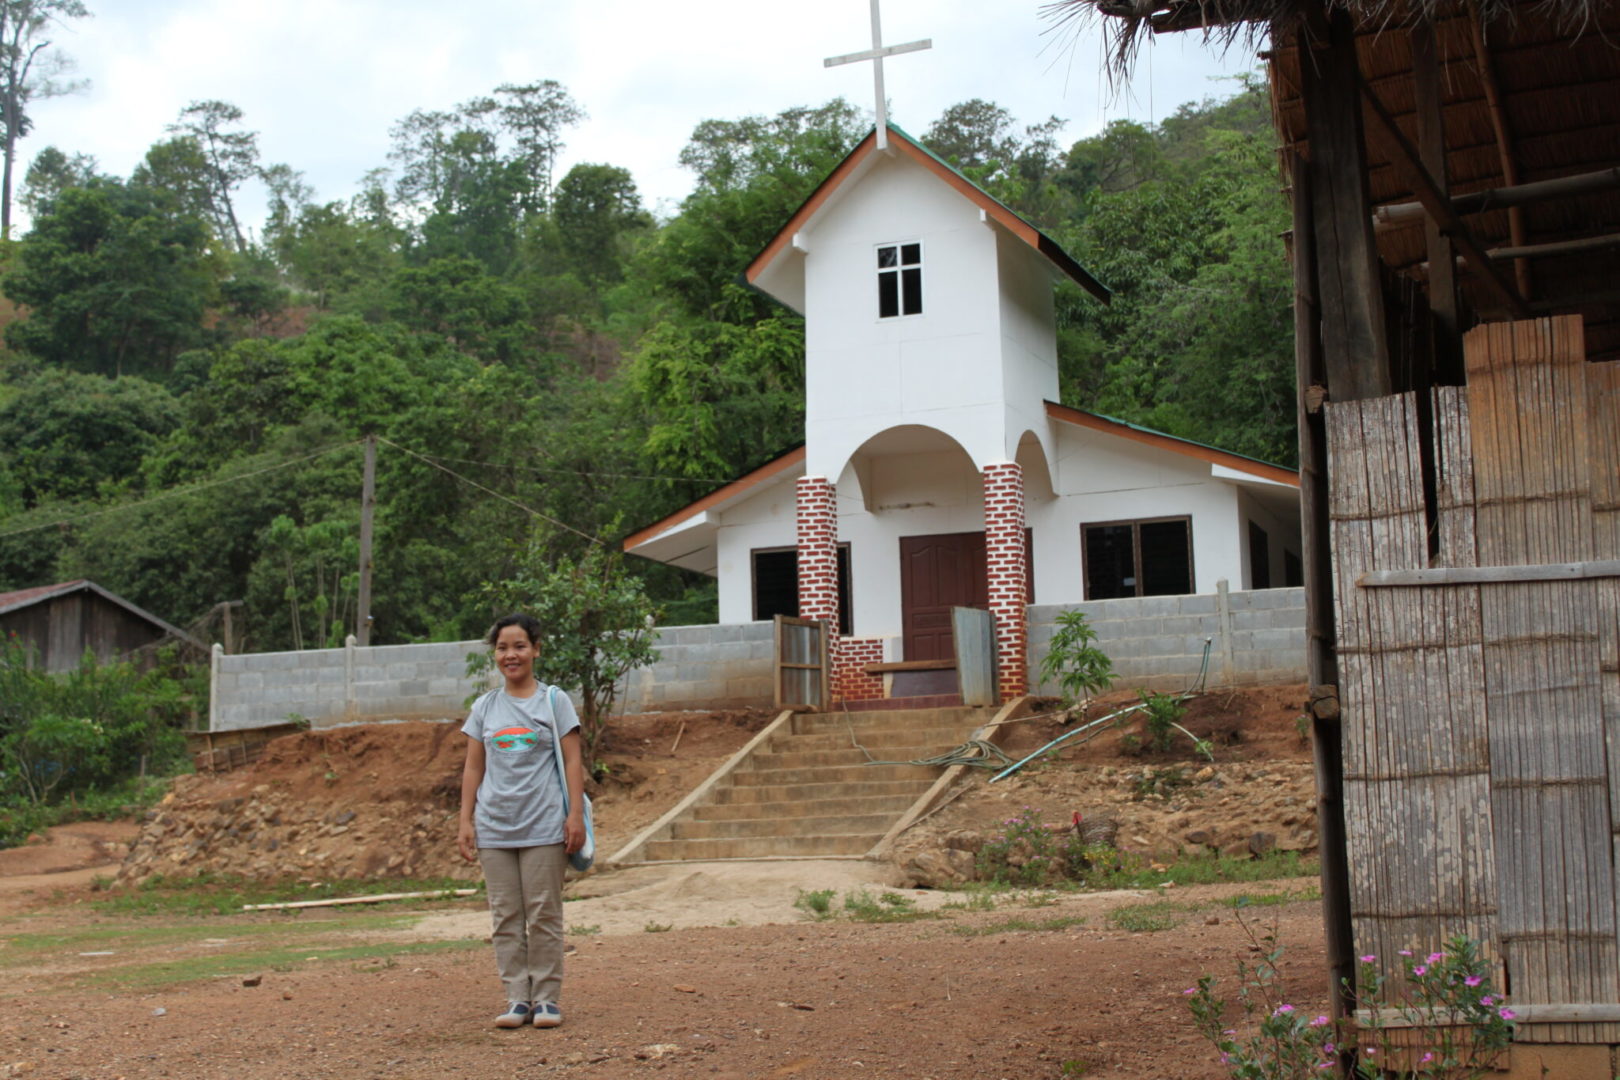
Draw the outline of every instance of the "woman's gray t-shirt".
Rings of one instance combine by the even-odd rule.
[[[485,774],[477,792],[474,819],[479,848],[514,848],[558,844],[564,841],[563,787],[556,762],[554,739],[578,729],[579,721],[567,695],[542,683],[530,698],[515,698],[499,688],[478,697],[461,731],[481,741],[485,750]]]

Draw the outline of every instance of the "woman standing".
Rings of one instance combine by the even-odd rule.
[[[505,686],[478,697],[462,730],[470,739],[463,773],[458,844],[462,857],[482,864],[492,917],[496,964],[508,1004],[495,1023],[497,1027],[555,1027],[563,1021],[559,1006],[564,946],[562,887],[567,855],[579,850],[587,838],[583,817],[584,774],[577,716],[567,694],[539,682],[533,674],[541,628],[533,617],[516,613],[497,620],[487,636]],[[559,739],[566,783],[566,802],[555,749]]]

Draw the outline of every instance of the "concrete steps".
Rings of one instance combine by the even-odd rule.
[[[636,857],[646,861],[855,856],[868,852],[941,775],[942,767],[901,764],[868,764],[872,759],[899,762],[936,757],[962,744],[993,714],[989,709],[955,708],[844,714],[800,714],[717,781],[703,798],[649,836]]]

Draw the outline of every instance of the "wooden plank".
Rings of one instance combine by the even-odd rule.
[[[1480,585],[1492,803],[1499,887],[1499,939],[1516,1003],[1607,1003],[1620,1000],[1620,944],[1616,938],[1615,861],[1600,672],[1601,620],[1594,594],[1609,581],[1542,580],[1497,582]],[[1479,563],[1501,565],[1595,561],[1584,344],[1578,317],[1483,326],[1465,336],[1468,406],[1476,498],[1476,539]],[[1543,1034],[1556,1039],[1592,1038],[1598,1029],[1551,1026]]]
[[[1340,402],[1387,394],[1390,388],[1389,355],[1382,288],[1370,216],[1354,28],[1347,11],[1312,8],[1299,33],[1301,89],[1308,130],[1314,244],[1325,382],[1332,399]]]
[[[1573,580],[1583,580],[1620,577],[1620,558],[1558,564],[1435,568],[1408,570],[1370,571],[1358,576],[1357,585],[1364,588]]]
[[[1588,446],[1592,501],[1594,553],[1601,558],[1620,557],[1620,361],[1584,365],[1587,386]],[[1612,855],[1616,876],[1614,882],[1616,921],[1620,925],[1620,582],[1607,581],[1597,589],[1601,660],[1600,687],[1607,757]]]
[[[1351,878],[1350,899],[1357,951],[1395,959],[1398,948],[1432,949],[1457,932],[1488,942],[1493,931],[1495,874],[1484,723],[1473,694],[1436,692],[1437,687],[1473,685],[1483,679],[1475,587],[1365,590],[1354,585],[1361,573],[1422,568],[1427,561],[1427,534],[1416,397],[1402,395],[1326,405],[1330,508],[1337,593],[1345,821]]]

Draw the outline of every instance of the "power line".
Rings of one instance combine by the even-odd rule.
[[[332,452],[357,446],[361,440],[353,440],[348,442],[331,446],[267,467],[241,474],[165,490],[142,499],[18,529],[0,532],[0,539],[21,535],[31,532],[74,524],[90,519],[135,508],[175,496],[187,494],[256,477],[319,457]]]
[[[436,461],[379,435],[378,441],[419,460],[475,488],[512,505],[535,517],[581,537],[593,543],[606,546],[601,539],[547,515],[494,490],[443,465]]]
[[[432,461],[452,462],[490,468],[519,470],[542,476],[560,474],[568,476],[615,479],[685,482],[720,485],[730,483],[735,477],[725,480],[710,478],[666,475],[584,471],[561,467],[545,468],[510,462],[498,463],[438,455],[425,455],[416,455]]]

